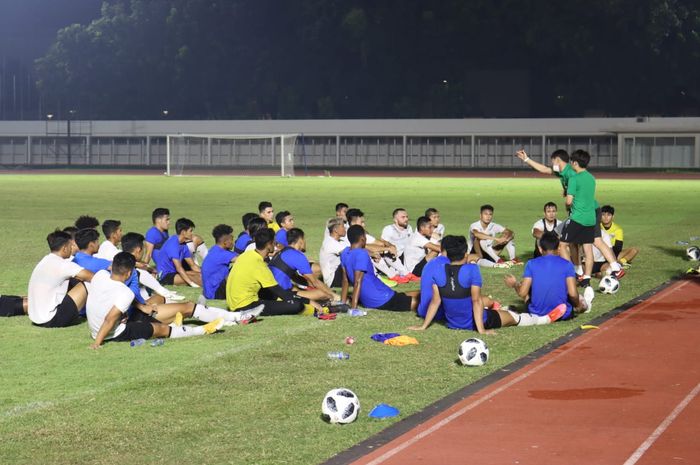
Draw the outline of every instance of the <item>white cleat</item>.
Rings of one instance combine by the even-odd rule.
[[[239,318],[236,320],[239,322],[247,321],[257,317],[261,314],[264,309],[264,304],[262,304],[257,306],[250,309],[245,310],[238,312],[234,312]]]
[[[586,304],[586,309],[583,313],[588,313],[591,311],[592,307],[592,301],[593,301],[595,297],[595,293],[592,287],[591,286],[587,286],[584,291],[583,295],[584,301]]]

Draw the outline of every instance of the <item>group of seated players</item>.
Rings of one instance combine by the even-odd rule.
[[[534,224],[531,232],[535,242],[533,258],[526,263],[521,282],[508,273],[504,281],[526,304],[519,312],[481,293],[482,281],[480,267],[508,268],[524,264],[516,256],[514,231],[493,222],[494,206],[481,205],[479,220],[470,225],[468,235],[446,235],[438,210],[430,207],[416,222],[415,232],[409,222],[408,212],[400,207],[393,211],[393,222],[382,229],[380,239],[369,234],[363,212],[344,203],[336,204],[335,216],[327,221],[317,264],[306,258],[305,232],[295,226],[294,216],[287,210],[275,214],[270,202],[260,202],[258,212],[242,215],[243,230],[235,239],[232,226],[221,224],[213,228],[214,245],[207,247],[204,240],[194,233],[195,223],[184,217],[175,222],[174,234],[170,234],[170,210],[157,207],[152,214],[153,226],[144,235],[134,232],[123,234],[120,221],[106,220],[100,226],[105,239],[100,241],[99,222],[91,216],[79,217],[74,226],[52,232],[47,237],[50,252],[36,265],[29,281],[27,297],[0,296],[0,316],[28,314],[32,324],[42,327],[63,327],[80,323],[85,317],[96,349],[106,341],[125,341],[158,337],[183,337],[210,334],[224,326],[245,323],[263,315],[313,314],[320,317],[360,306],[391,311],[415,311],[424,323],[409,329],[424,330],[433,322],[443,320],[447,327],[489,333],[499,327],[540,325],[573,318],[577,313],[590,311],[594,294],[589,285],[580,296],[576,285],[583,268],[559,256],[561,227],[555,202],[544,205],[544,216]],[[638,252],[635,248],[623,249],[623,230],[613,220],[615,211],[610,205],[601,208],[601,237],[615,254],[614,265],[626,268]],[[193,303],[164,285],[202,288],[202,295]],[[595,246],[594,274],[609,272],[610,264]],[[420,291],[396,292],[391,287],[411,282],[420,282]],[[225,300],[227,309],[207,305],[208,299]],[[185,318],[201,320],[205,325],[182,325]]]

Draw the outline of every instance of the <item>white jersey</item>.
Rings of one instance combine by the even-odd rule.
[[[543,232],[555,232],[559,237],[563,228],[564,222],[556,219],[552,224],[548,222],[543,218],[534,223],[531,231],[533,234],[536,229]]]
[[[472,249],[474,243],[475,237],[473,234],[474,230],[490,236],[495,236],[498,234],[503,232],[506,228],[503,226],[494,222],[489,223],[486,227],[482,227],[481,221],[476,221],[469,226],[468,246],[468,250]]]
[[[96,273],[91,282],[91,289],[88,295],[86,306],[88,325],[92,338],[95,339],[107,315],[115,307],[124,315],[130,306],[134,298],[134,294],[124,283],[112,279],[109,271],[105,270],[101,270]],[[122,321],[108,333],[105,339],[110,339],[115,337],[125,330],[125,323]]]
[[[444,237],[445,231],[445,226],[441,223],[440,222],[435,228],[431,237],[430,241],[435,244],[439,244],[443,237]]]
[[[114,258],[120,251],[114,244],[107,240],[106,240],[101,243],[97,253],[93,255],[97,258],[105,259],[111,261],[113,261]]]
[[[367,232],[365,232],[366,240],[366,244],[372,244],[376,242],[376,238]],[[349,243],[348,241],[348,245],[350,245]],[[347,241],[346,237],[345,238]]]
[[[404,263],[409,272],[413,272],[415,266],[423,260],[427,254],[425,246],[431,241],[420,233],[417,233],[412,235],[404,252]]]
[[[598,262],[602,263],[607,261],[600,250],[597,247],[593,246],[593,250],[594,262]],[[612,249],[612,243],[611,236],[601,227],[601,239]]]
[[[341,238],[341,240],[336,240],[328,235],[323,241],[319,256],[319,263],[322,273],[324,282],[329,288],[332,284],[336,271],[341,264],[340,257],[341,252],[349,246],[345,237]]]
[[[56,308],[63,300],[68,291],[68,280],[78,274],[83,268],[71,260],[62,258],[56,254],[50,253],[44,257],[35,267],[30,278],[28,286],[28,314],[31,321],[36,324],[44,324],[51,320],[56,312]]]
[[[397,249],[397,253],[399,257],[403,254],[411,236],[413,235],[413,231],[410,225],[403,229],[399,229],[395,224],[389,224],[382,230],[381,239],[382,239],[394,245]]]
[[[330,233],[327,227],[324,227],[324,240],[326,237],[330,237]],[[344,222],[345,227],[346,231],[349,227],[349,224],[346,222]]]

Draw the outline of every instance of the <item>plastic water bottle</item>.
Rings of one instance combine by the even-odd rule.
[[[340,351],[332,351],[327,353],[327,355],[328,359],[335,360],[346,360],[350,358],[350,356],[348,353]]]
[[[350,308],[347,313],[349,316],[356,317],[366,316],[367,314],[367,312],[363,310],[354,308],[356,309]]]
[[[164,345],[165,341],[161,338],[158,338],[154,340],[150,343],[151,347],[156,347]]]
[[[141,338],[134,340],[130,341],[130,346],[132,347],[136,347],[144,345],[146,343],[146,339],[142,338]]]

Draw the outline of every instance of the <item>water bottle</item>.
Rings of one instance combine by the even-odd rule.
[[[156,347],[164,345],[165,341],[161,338],[158,338],[154,340],[150,343],[151,347]]]
[[[366,316],[367,314],[367,312],[363,310],[355,308],[350,308],[347,313],[349,316],[356,317]]]
[[[138,339],[130,341],[130,346],[132,347],[136,347],[144,345],[147,339],[141,338]]]
[[[340,351],[332,351],[327,353],[327,355],[328,359],[335,360],[346,360],[350,358],[350,356],[348,353]]]

